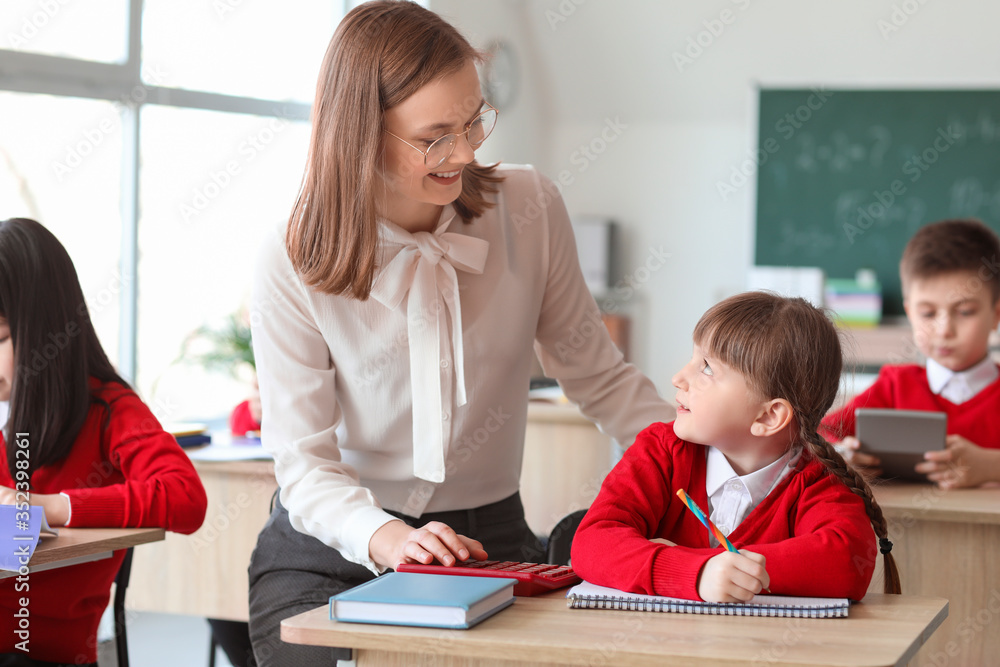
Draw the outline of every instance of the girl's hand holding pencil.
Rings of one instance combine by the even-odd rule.
[[[767,591],[770,583],[769,576],[765,568],[765,556],[748,550],[738,551],[727,538],[687,494],[681,489],[676,493],[687,507],[727,550],[708,560],[699,575],[697,586],[698,594],[703,600],[711,602],[746,602],[762,591]]]

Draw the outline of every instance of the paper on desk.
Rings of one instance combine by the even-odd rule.
[[[267,460],[273,459],[273,455],[258,444],[228,445],[219,445],[213,444],[194,450],[189,450],[189,456],[191,460],[209,461]]]
[[[561,386],[556,385],[548,387],[541,387],[529,390],[529,400],[539,400],[550,401],[556,403],[568,403],[568,400],[564,394]]]
[[[15,572],[29,561],[37,546],[43,533],[57,535],[58,531],[47,524],[43,508],[39,506],[30,506],[26,511],[14,505],[0,505],[0,569]]]

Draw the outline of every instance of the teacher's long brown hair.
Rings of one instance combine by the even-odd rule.
[[[376,218],[376,199],[381,187],[380,160],[383,145],[384,112],[401,103],[427,83],[457,71],[469,62],[480,62],[481,56],[451,25],[432,12],[408,1],[381,0],[360,5],[345,17],[334,34],[322,63],[312,114],[312,131],[307,165],[298,197],[290,217],[285,240],[290,262],[306,284],[322,292],[368,299],[377,267],[378,228]],[[494,173],[495,165],[485,166],[472,162],[464,168],[462,193],[453,205],[463,221],[470,222],[492,206],[484,194],[496,191],[495,184],[503,180]]]

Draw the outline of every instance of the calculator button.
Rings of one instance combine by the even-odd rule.
[[[577,583],[580,579],[570,567],[552,564],[543,564],[528,562],[478,560],[469,560],[450,567],[440,565],[400,564],[396,571],[403,571],[487,577],[504,577],[516,580],[514,596],[529,596],[557,589]]]

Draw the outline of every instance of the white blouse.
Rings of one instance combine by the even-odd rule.
[[[372,534],[392,518],[382,507],[419,518],[425,512],[473,508],[503,499],[518,491],[534,345],[546,375],[558,379],[566,395],[606,433],[626,446],[650,423],[673,419],[673,409],[659,397],[653,384],[623,357],[610,338],[581,273],[569,218],[556,186],[528,166],[501,166],[499,192],[488,197],[497,205],[467,225],[447,205],[434,232],[411,233],[381,220],[380,268],[369,300],[324,294],[306,287],[295,273],[284,249],[282,228],[263,245],[253,289],[251,326],[262,404],[262,444],[275,456],[275,474],[293,527],[339,550],[347,559],[379,572],[367,549]]]

